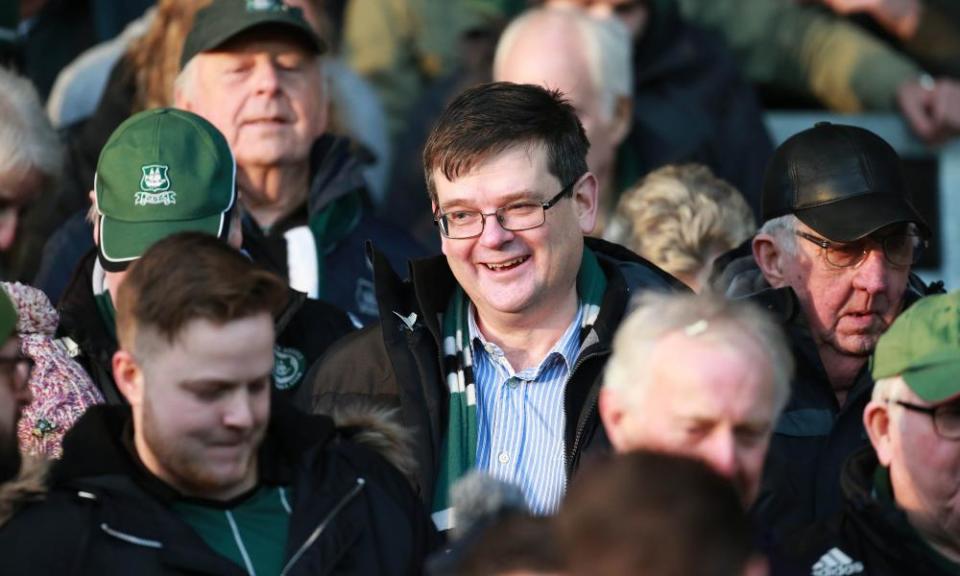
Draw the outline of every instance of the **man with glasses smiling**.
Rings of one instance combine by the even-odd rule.
[[[907,306],[931,290],[910,272],[929,236],[928,227],[911,202],[896,152],[874,133],[852,126],[821,123],[786,140],[775,152],[765,174],[762,202],[763,225],[752,241],[752,256],[731,262],[723,276],[727,295],[757,299],[779,313],[790,337],[797,366],[790,400],[774,431],[756,510],[760,523],[776,534],[827,517],[840,509],[839,478],[844,459],[866,443],[861,416],[873,386],[866,364],[880,337]]]
[[[843,470],[844,513],[826,523],[817,525],[790,538],[796,548],[788,553],[800,573],[813,575],[846,574],[898,575],[903,574],[943,575],[960,573],[960,291],[923,299],[899,317],[878,342],[871,366],[876,383],[871,400],[864,411],[863,421],[872,445],[851,456]]]
[[[450,104],[431,133],[424,154],[424,169],[444,256],[412,263],[409,283],[398,279],[382,256],[373,257],[381,326],[341,341],[307,380],[314,384],[314,409],[327,411],[361,397],[399,408],[403,423],[413,434],[419,469],[417,486],[438,527],[446,531],[453,523],[447,499],[449,486],[469,469],[479,468],[502,480],[518,484],[535,514],[554,512],[584,451],[607,444],[596,412],[600,376],[631,291],[642,289],[683,289],[678,281],[624,248],[585,237],[595,226],[598,182],[585,163],[588,142],[575,110],[559,93],[531,85],[492,83],[467,90]]]

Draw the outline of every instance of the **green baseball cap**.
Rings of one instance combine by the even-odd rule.
[[[960,396],[960,290],[948,294],[928,296],[920,300],[898,317],[887,332],[879,339],[872,361],[872,375],[875,380],[900,375],[915,394],[928,403],[939,404]]]
[[[212,124],[195,114],[181,110],[162,108],[138,113],[121,124],[111,135],[100,154],[95,179],[95,189],[99,218],[99,260],[106,270],[119,271],[138,258],[154,243],[177,232],[198,231],[225,238],[229,224],[229,213],[236,201],[236,167],[233,155],[224,137]]]
[[[255,28],[270,26],[284,28],[288,31],[297,34],[304,43],[318,54],[326,51],[327,46],[304,18],[301,9],[288,6],[280,0],[215,0],[210,4],[196,13],[192,26],[185,39],[180,62],[181,70],[197,54],[217,48],[235,36]]]
[[[9,338],[15,334],[18,321],[18,314],[17,309],[12,299],[5,289],[0,288],[0,346]]]

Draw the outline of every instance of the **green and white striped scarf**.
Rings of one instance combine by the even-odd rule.
[[[472,350],[470,343],[468,318],[470,302],[458,285],[442,318],[443,336],[444,371],[450,394],[448,425],[441,450],[441,466],[435,487],[432,510],[434,522],[440,530],[449,530],[453,525],[449,497],[450,488],[463,475],[475,466],[478,428],[477,415],[477,394],[474,380]],[[597,318],[606,286],[606,279],[594,253],[585,247],[577,280],[578,294],[584,307],[579,334],[581,346]]]

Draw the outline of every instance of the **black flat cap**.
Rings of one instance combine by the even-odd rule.
[[[761,203],[762,221],[793,213],[808,226],[827,239],[842,242],[855,241],[892,224],[912,222],[918,225],[923,233],[929,235],[929,228],[913,205],[903,177],[900,158],[889,144],[874,133],[859,127],[822,122],[809,129],[795,134],[778,147],[767,167],[764,179]]]
[[[287,6],[280,0],[216,0],[196,13],[192,26],[186,37],[180,62],[181,69],[197,54],[217,48],[239,34],[260,27],[280,27],[293,34],[318,54],[326,51],[327,45],[316,33],[304,18],[300,9]]]

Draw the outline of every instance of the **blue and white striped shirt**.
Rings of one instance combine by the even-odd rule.
[[[469,316],[469,327],[474,359],[474,377],[477,393],[478,436],[476,466],[500,480],[520,486],[531,512],[542,515],[554,513],[559,506],[566,488],[564,452],[564,392],[567,380],[579,352],[579,333],[584,307],[580,301],[575,317],[566,331],[538,366],[516,373],[499,347],[485,340],[476,323],[472,304]]]

